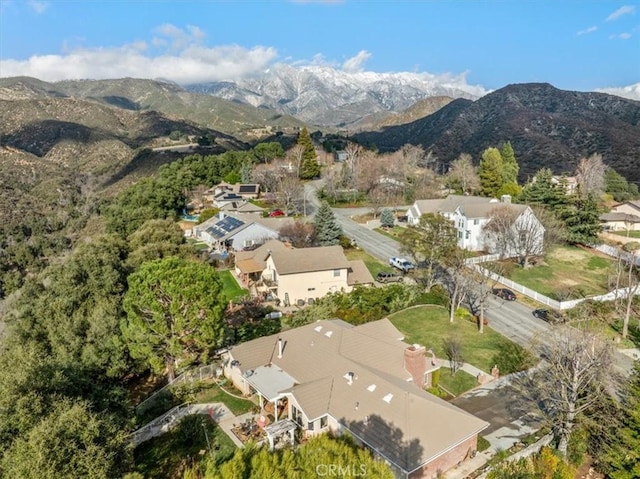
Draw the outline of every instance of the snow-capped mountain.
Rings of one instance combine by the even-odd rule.
[[[345,126],[373,113],[387,111],[398,112],[407,108],[424,98],[434,96],[475,99],[487,93],[481,86],[467,85],[464,75],[456,77],[404,72],[395,73],[349,72],[325,66],[293,66],[285,64],[276,64],[258,76],[232,81],[193,84],[186,87],[188,91],[210,94],[228,100],[249,104],[256,107],[273,109],[281,113],[293,115],[306,122],[317,125]]]

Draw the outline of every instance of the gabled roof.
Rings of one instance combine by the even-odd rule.
[[[238,251],[235,256],[236,267],[242,272],[245,273],[260,272],[266,269],[266,259],[272,251],[288,250],[287,246],[279,240],[271,239],[273,240],[269,240],[259,247],[252,251]]]
[[[353,260],[349,262],[349,267],[348,271],[347,284],[354,286],[360,284],[374,284],[374,279],[365,264],[363,260]]]
[[[616,208],[620,206],[628,205],[637,210],[640,211],[640,200],[631,200],[626,202],[615,205],[614,208]]]
[[[527,205],[496,202],[490,202],[486,203],[472,203],[460,206],[459,208],[466,218],[490,218],[493,211],[497,208],[509,208],[518,213],[518,216],[527,209]]]
[[[295,378],[295,385],[279,392],[293,396],[310,420],[329,414],[392,463],[409,472],[434,459],[487,427],[487,423],[428,393],[408,381],[410,375],[404,367],[404,352],[409,345],[397,339],[401,335],[387,319],[355,327],[339,320],[324,320],[234,346],[230,351],[231,358],[238,361],[241,371],[253,370],[268,364],[287,373],[279,381],[286,384],[289,378]],[[278,339],[283,345],[282,356],[278,357]]]
[[[233,211],[243,213],[252,213],[261,212],[265,211],[265,209],[247,201],[243,200],[244,201],[235,201],[222,205],[219,209],[222,211]]]
[[[341,245],[295,249],[283,251],[273,251],[271,255],[276,271],[281,275],[340,269],[349,269],[349,262],[345,256]]]
[[[600,216],[600,220],[604,222],[617,222],[636,223],[640,223],[640,216],[624,213],[610,212],[612,213],[605,213]]]

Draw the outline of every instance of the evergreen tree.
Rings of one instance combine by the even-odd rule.
[[[567,230],[567,242],[574,244],[581,244],[586,245],[599,243],[598,234],[601,230],[600,219],[601,210],[593,194],[589,194],[584,197],[576,197],[572,206],[561,213],[561,217],[565,222]]]
[[[312,179],[318,177],[320,174],[320,166],[317,160],[317,157],[313,141],[306,127],[303,127],[298,136],[297,144],[303,147],[302,162],[299,175],[301,179]]]
[[[140,269],[128,277],[129,288],[124,298],[123,305],[128,317],[122,323],[123,335],[132,357],[143,361],[158,373],[168,372],[169,380],[173,380],[175,368],[179,363],[184,366],[205,358],[214,347],[222,345],[225,335],[224,313],[226,302],[219,276],[209,265],[174,257],[143,263]]]
[[[553,211],[557,211],[564,208],[568,202],[568,198],[561,186],[552,182],[553,175],[550,169],[546,168],[540,170],[536,173],[534,181],[529,182],[523,189],[520,198],[524,203],[531,205],[538,205],[548,207]]]
[[[611,195],[615,201],[622,202],[632,199],[638,198],[638,189],[637,185],[628,182],[625,177],[624,177],[611,168],[608,168],[604,175],[605,185],[605,192]]]
[[[339,244],[339,239],[343,233],[342,229],[328,203],[324,202],[317,211],[314,218],[314,224],[318,243],[323,246],[334,245]]]
[[[621,428],[609,428],[603,432],[606,436],[604,449],[598,461],[603,472],[612,479],[632,479],[640,477],[640,361],[636,361],[631,375],[624,389],[622,407],[618,410],[622,418]]]
[[[517,179],[519,171],[519,166],[516,159],[514,151],[510,142],[506,142],[500,150],[500,154],[502,161],[502,183],[504,184],[513,183],[517,185]]]
[[[483,195],[489,197],[495,197],[503,183],[502,163],[502,159],[499,149],[491,147],[486,149],[483,153],[479,166],[479,174],[481,185],[481,190]]]
[[[386,208],[382,210],[380,218],[381,226],[384,227],[391,228],[394,226],[395,220],[393,213],[389,208]]]

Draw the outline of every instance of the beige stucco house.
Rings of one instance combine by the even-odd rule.
[[[288,441],[294,429],[300,429],[307,436],[331,431],[336,434],[348,432],[362,445],[387,462],[399,478],[433,478],[475,454],[478,434],[488,426],[486,422],[425,391],[431,383],[432,372],[437,369],[435,357],[426,355],[425,347],[404,343],[402,334],[386,319],[354,327],[340,319],[321,321],[237,345],[224,353],[225,375],[245,394],[258,396],[262,406],[275,412],[274,422],[265,428],[272,448],[278,439]]]
[[[600,216],[600,219],[603,224],[603,228],[610,231],[640,231],[640,200],[632,200],[617,205],[612,208],[610,213],[606,213]]]
[[[236,253],[235,273],[247,287],[256,286],[256,293],[265,293],[279,299],[284,305],[305,304],[333,292],[349,292],[357,285],[372,285],[375,281],[362,261],[350,261],[345,257],[342,247],[338,245],[332,246],[294,249],[277,240],[270,240],[255,250]]]

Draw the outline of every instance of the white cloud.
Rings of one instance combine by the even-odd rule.
[[[371,57],[371,53],[365,50],[361,50],[354,56],[348,59],[343,63],[342,68],[345,72],[352,73],[363,71],[363,68],[366,61]]]
[[[148,55],[144,41],[113,48],[78,48],[63,55],[48,55],[34,56],[26,60],[0,60],[0,70],[3,76],[31,76],[47,81],[57,81],[65,79],[107,79],[128,77],[141,78],[163,78],[182,84],[233,79],[261,71],[277,57],[275,48],[257,46],[249,49],[234,45],[209,48],[193,44],[176,53],[167,53],[156,56]]]
[[[635,6],[630,5],[626,5],[619,8],[609,15],[606,19],[606,21],[612,21],[617,19],[627,14],[630,14],[635,12]]]
[[[632,34],[631,33],[623,32],[624,33],[610,35],[609,38],[610,39],[619,39],[626,40],[631,38],[632,36]]]
[[[596,89],[595,91],[614,95],[634,100],[640,101],[640,83],[636,83],[631,85],[623,87],[615,87]]]
[[[27,3],[28,6],[38,14],[40,14],[44,13],[49,6],[51,4],[47,1],[33,0],[29,0]]]
[[[597,26],[592,26],[582,30],[578,31],[575,35],[579,36],[595,32],[598,29]]]

